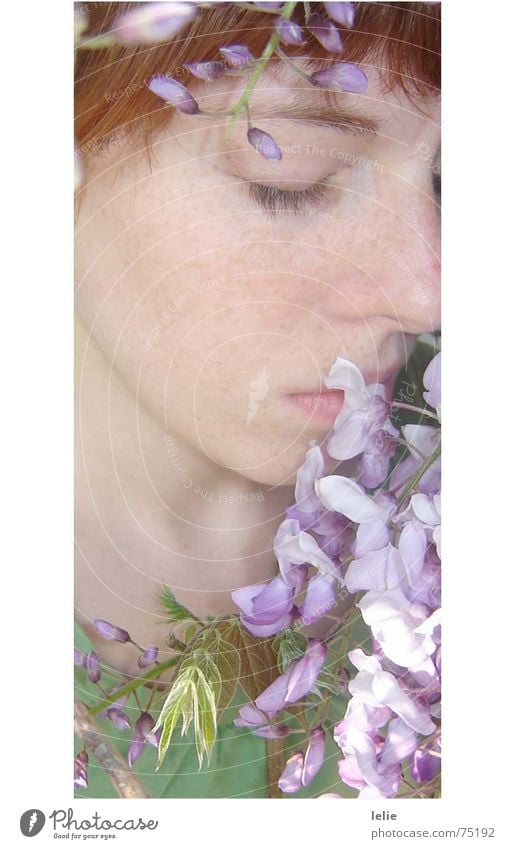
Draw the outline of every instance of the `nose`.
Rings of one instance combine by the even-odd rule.
[[[440,329],[440,216],[438,203],[433,191],[432,175],[427,168],[423,171],[405,177],[392,169],[374,181],[374,187],[357,199],[351,212],[345,249],[350,264],[340,278],[339,292],[354,309],[356,320],[388,319],[390,329],[416,335]]]

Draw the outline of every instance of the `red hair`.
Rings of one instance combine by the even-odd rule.
[[[258,57],[270,37],[273,15],[241,8],[232,4],[221,3],[210,9],[202,9],[197,18],[172,40],[165,43],[111,47],[93,51],[77,50],[75,104],[75,134],[78,146],[83,152],[104,148],[119,130],[138,133],[148,147],[152,141],[153,131],[164,128],[170,120],[170,108],[163,105],[145,85],[154,74],[169,74],[187,85],[196,82],[182,66],[186,62],[220,59],[218,48],[225,44],[244,42]],[[440,4],[427,3],[363,3],[356,3],[356,18],[353,31],[342,29],[345,45],[344,61],[375,63],[387,90],[400,86],[409,97],[430,97],[438,93],[440,85]],[[85,7],[90,22],[85,36],[103,33],[113,29],[120,14],[140,3],[88,3]],[[285,48],[289,55],[309,57],[314,67],[325,67],[330,56],[313,37],[309,36],[306,45]],[[293,19],[303,24],[303,4],[299,4]],[[324,12],[323,3],[310,3],[312,11]]]

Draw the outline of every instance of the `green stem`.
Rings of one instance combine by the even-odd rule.
[[[440,455],[441,453],[441,445],[440,442],[432,453],[424,462],[410,480],[402,492],[399,501],[399,510],[404,501],[421,479],[425,473],[433,464]]]
[[[397,402],[393,400],[390,405],[391,409],[402,409],[418,413],[419,415],[428,417],[433,419],[439,422],[438,416],[435,414],[417,407],[416,406],[401,402]]]
[[[95,716],[107,708],[113,703],[124,696],[130,694],[140,687],[145,685],[149,681],[159,677],[162,673],[176,664],[179,660],[181,656],[177,655],[159,664],[144,675],[134,679],[113,693],[106,699],[92,707],[88,708],[91,716]]]
[[[237,117],[241,110],[248,106],[249,101],[252,94],[269,61],[280,43],[280,39],[278,34],[275,32],[270,38],[260,58],[257,62],[254,72],[250,78],[242,95],[231,110],[232,116],[229,122],[226,133],[226,143],[228,143],[232,137]],[[281,13],[281,18],[287,20],[291,18],[297,4],[296,0],[286,3]]]

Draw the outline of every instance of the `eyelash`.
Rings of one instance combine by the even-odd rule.
[[[316,206],[327,198],[329,187],[323,180],[310,186],[306,189],[297,191],[285,190],[252,182],[248,184],[250,199],[272,216],[280,211],[292,213],[296,215],[300,214],[308,207]]]

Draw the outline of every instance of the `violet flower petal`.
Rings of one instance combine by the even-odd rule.
[[[188,69],[193,76],[204,81],[211,81],[216,79],[223,75],[225,70],[223,63],[218,61],[207,61],[205,62],[196,62],[186,63],[182,66]]]
[[[355,12],[354,3],[350,2],[326,2],[324,5],[328,16],[338,23],[350,29],[354,26]]]
[[[89,680],[93,683],[98,683],[101,677],[101,669],[100,660],[98,655],[93,649],[87,656],[86,660],[86,664],[87,672]]]
[[[327,18],[317,13],[313,13],[309,18],[307,24],[307,28],[327,51],[332,52],[340,53],[344,51],[343,43],[337,28]]]
[[[286,737],[290,734],[290,729],[284,725],[268,725],[254,729],[252,733],[256,736],[266,739],[282,739]]]
[[[441,353],[439,352],[431,361],[424,372],[423,379],[423,383],[426,390],[422,395],[427,404],[434,409],[440,414],[441,400]]]
[[[86,667],[86,655],[80,649],[74,648],[74,665],[81,667]]]
[[[157,646],[149,646],[145,651],[138,659],[138,667],[143,668],[148,667],[154,663],[157,657],[159,650]]]
[[[105,620],[99,619],[95,619],[92,624],[94,625],[98,633],[104,638],[118,641],[123,643],[131,641],[131,638],[128,632],[124,629],[113,625]]]
[[[186,87],[176,80],[170,77],[163,75],[154,75],[147,85],[149,89],[155,94],[178,109],[182,113],[191,115],[200,113],[198,104]]]
[[[280,710],[285,706],[289,680],[290,676],[290,670],[276,678],[255,700],[255,703],[258,708],[269,713],[274,713]]]
[[[325,748],[325,733],[322,727],[320,726],[311,731],[308,747],[305,754],[301,778],[303,787],[309,785],[319,771],[323,763]]]
[[[112,32],[117,41],[124,44],[139,44],[163,41],[170,39],[195,18],[198,12],[196,4],[187,2],[153,2],[135,4],[135,8],[131,8],[120,16]]]
[[[293,663],[289,668],[289,679],[287,683],[287,687],[285,701],[290,704],[297,701],[312,690],[325,660],[327,653],[327,645],[321,641],[315,640],[310,640],[304,656],[300,660]]]
[[[303,37],[303,30],[300,25],[292,21],[281,18],[276,25],[276,30],[282,43],[289,45],[300,45],[305,43]]]
[[[334,63],[332,67],[313,73],[310,78],[311,83],[318,87],[330,89],[334,89],[345,92],[362,93],[366,91],[368,87],[368,79],[366,75],[358,65],[351,63],[344,62]]]
[[[74,785],[75,789],[84,789],[88,787],[88,766],[89,758],[87,752],[83,750],[76,757],[74,761]]]
[[[112,707],[107,710],[106,715],[117,728],[121,730],[126,730],[130,728],[131,724],[129,719],[127,715],[122,711],[117,708]]]
[[[248,141],[263,157],[270,161],[278,161],[282,159],[282,154],[280,149],[274,139],[267,133],[256,127],[252,127],[247,134]]]
[[[151,715],[147,712],[143,712],[138,719],[135,726],[142,738],[144,742],[149,744],[156,748],[158,747],[162,729],[158,729],[156,732],[152,733],[152,729],[155,727],[155,722]]]
[[[219,52],[223,55],[227,62],[231,67],[240,69],[246,66],[251,60],[252,62],[254,58],[251,52],[245,45],[237,44],[219,48]]]
[[[304,757],[302,752],[296,752],[288,759],[278,782],[278,787],[285,793],[295,793],[302,787],[302,773]]]
[[[333,579],[329,578],[324,575],[317,574],[310,579],[303,605],[300,610],[303,624],[307,626],[321,619],[336,603]]]

